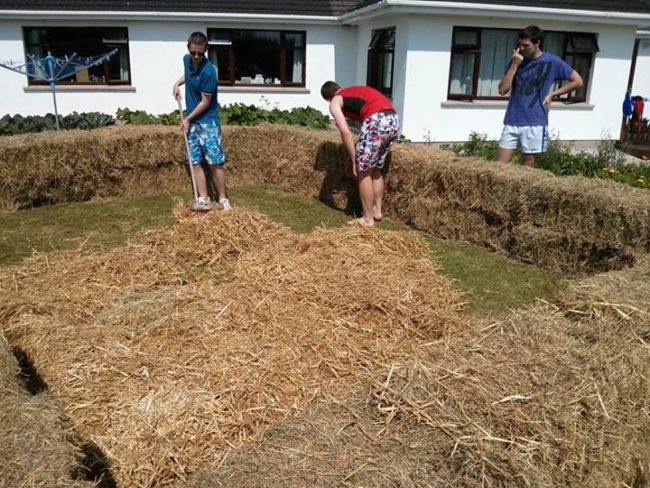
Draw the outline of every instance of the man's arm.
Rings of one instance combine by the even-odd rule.
[[[520,65],[523,61],[523,57],[520,52],[519,47],[513,51],[511,62],[509,67],[505,74],[501,80],[498,87],[498,92],[502,97],[509,93],[512,87],[512,83],[515,75]]]
[[[184,84],[185,82],[184,75],[183,75],[173,84],[172,94],[175,99],[178,100],[180,99],[180,86]]]
[[[551,103],[554,98],[570,92],[580,87],[584,84],[582,77],[574,70],[571,74],[569,78],[568,83],[561,87],[553,91],[546,96],[544,100],[544,105],[548,108],[550,108]]]
[[[197,105],[192,112],[185,117],[183,121],[182,127],[185,131],[189,130],[189,125],[192,120],[200,115],[209,107],[212,95],[204,93],[201,93],[201,101]]]
[[[342,111],[343,100],[341,96],[335,96],[330,103],[330,112],[340,133],[343,145],[352,163],[353,174],[357,176],[355,160],[356,160],[356,154],[354,141],[346,119]]]

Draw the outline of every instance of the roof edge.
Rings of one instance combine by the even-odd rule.
[[[512,5],[504,5],[463,2],[428,0],[383,0],[339,16],[341,23],[354,25],[371,18],[387,14],[419,14],[432,13],[453,15],[457,14],[481,16],[494,16],[497,12],[501,17],[514,18],[519,18],[523,17],[556,20],[569,21],[624,25],[647,26],[650,19],[650,13],[605,11],[523,6],[518,6],[514,11]]]
[[[72,20],[80,19],[87,20],[99,20],[119,18],[121,20],[166,20],[199,21],[240,22],[281,23],[298,24],[304,23],[315,24],[340,24],[339,17],[333,16],[293,15],[271,14],[243,14],[208,12],[196,12],[188,13],[184,12],[142,11],[91,11],[87,10],[79,11],[45,10],[0,10],[0,20],[21,19],[41,19]]]

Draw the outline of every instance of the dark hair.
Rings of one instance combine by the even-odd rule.
[[[187,45],[188,50],[191,45],[203,46],[207,46],[208,43],[206,35],[203,33],[198,31],[190,34],[188,38]]]
[[[538,27],[534,25],[531,25],[518,32],[518,39],[530,39],[533,44],[542,44],[543,40],[544,32]]]
[[[328,101],[332,99],[337,91],[341,88],[336,82],[332,81],[327,81],[322,85],[321,90],[321,94],[324,99]]]

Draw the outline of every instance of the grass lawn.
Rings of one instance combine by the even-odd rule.
[[[141,230],[171,222],[171,211],[180,195],[187,200],[189,195],[159,194],[134,198],[58,205],[11,213],[0,214],[0,265],[17,264],[32,253],[83,247],[89,249],[107,249],[124,244],[128,238]],[[539,268],[521,263],[472,245],[427,237],[433,258],[440,264],[445,274],[456,281],[459,287],[468,292],[469,312],[484,314],[489,313],[497,314],[532,303],[538,298],[551,300],[565,288],[566,282],[562,277]],[[333,227],[343,225],[349,217],[342,212],[331,208],[316,200],[285,192],[272,187],[243,187],[229,190],[233,204],[261,212],[299,232],[308,232],[318,226]],[[403,225],[388,221],[381,224],[381,228],[387,230],[404,229]]]

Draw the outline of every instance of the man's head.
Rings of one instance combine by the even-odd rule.
[[[537,57],[543,40],[543,31],[538,27],[534,25],[530,25],[518,33],[518,48],[520,49],[520,53],[526,58],[533,59]]]
[[[207,38],[202,32],[194,32],[188,37],[187,45],[188,51],[192,59],[192,64],[199,64],[204,57],[207,50],[208,43]]]
[[[321,90],[321,95],[325,100],[330,101],[335,95],[337,91],[341,89],[341,88],[336,82],[332,81],[327,81],[322,85]]]

